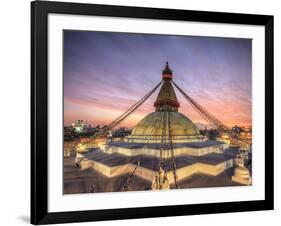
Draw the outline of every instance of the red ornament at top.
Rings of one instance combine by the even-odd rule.
[[[172,71],[169,67],[168,61],[167,60],[165,68],[162,72],[162,78],[164,79],[171,80],[173,76]]]

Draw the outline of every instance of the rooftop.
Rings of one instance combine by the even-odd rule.
[[[73,164],[75,156],[71,156],[70,158],[64,158],[64,194],[90,193],[91,187],[94,186],[96,193],[103,192],[117,192],[121,191],[129,176],[130,175],[124,175],[112,178],[108,178],[102,175],[102,174],[91,168],[82,171],[79,169],[74,167]],[[233,174],[233,169],[230,169],[216,176],[211,176],[201,173],[197,173],[179,182],[179,186],[181,189],[188,188],[219,187],[224,186],[241,186],[241,184],[234,182],[230,179]],[[136,176],[133,176],[129,185],[128,191],[142,191],[151,189],[151,182],[148,181]]]
[[[121,154],[117,153],[109,154],[105,153],[99,149],[91,148],[89,152],[82,153],[86,158],[100,162],[111,167],[120,165],[129,164],[127,163],[137,164],[140,160],[140,166],[151,170],[156,171],[159,169],[159,158],[155,157],[142,155],[136,156],[125,156]],[[202,163],[206,164],[215,165],[228,160],[234,158],[237,151],[236,149],[228,149],[223,153],[213,153],[207,154],[203,156],[194,156],[188,155],[180,156],[175,158],[177,168],[180,168],[197,163]]]
[[[112,146],[121,147],[131,149],[142,148],[161,149],[161,144],[159,143],[137,143],[119,142],[112,142],[107,145]],[[221,142],[214,140],[206,140],[208,141],[200,142],[181,143],[177,143],[173,144],[173,147],[174,149],[183,147],[200,148],[212,146],[221,144],[225,144],[222,142]]]

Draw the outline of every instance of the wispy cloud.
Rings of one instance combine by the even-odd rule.
[[[229,125],[237,124],[242,125],[251,124],[251,101],[252,97],[251,82],[251,40],[247,39],[180,36],[171,36],[117,33],[102,32],[64,31],[64,70],[65,124],[69,124],[81,118],[88,121],[94,125],[108,123],[124,111],[149,91],[159,82],[165,61],[169,61],[174,73],[174,81],[179,84],[182,88],[205,108],[223,122]],[[154,110],[153,105],[156,95],[154,95],[133,115],[122,124],[126,126],[132,126],[148,113]],[[199,115],[186,103],[181,94],[177,93],[181,106],[179,110],[195,121],[203,122]]]

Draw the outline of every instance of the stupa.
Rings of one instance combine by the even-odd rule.
[[[168,139],[173,148],[172,152],[174,164],[174,168],[165,168],[165,188],[171,188],[175,187],[175,172],[178,183],[196,174],[201,174],[215,177],[234,166],[234,161],[236,154],[233,150],[228,149],[228,144],[214,140],[210,140],[205,136],[201,135],[197,126],[184,114],[179,112],[180,106],[172,83],[173,73],[167,62],[162,73],[162,78],[163,82],[156,100],[154,103],[155,110],[142,119],[132,130],[131,134],[125,138],[123,142],[116,142],[112,141],[103,145],[99,148],[89,148],[84,152],[77,155],[76,162],[80,162],[81,169],[91,168],[98,172],[107,178],[114,178],[115,181],[123,175],[129,175],[134,171],[134,176],[146,181],[155,187],[157,175],[161,175],[161,161],[166,158],[169,158],[170,149],[163,149],[163,145]]]
[[[200,133],[196,125],[187,117],[183,114],[178,112],[180,105],[177,99],[175,92],[171,83],[172,77],[172,72],[167,62],[165,68],[162,73],[163,83],[159,93],[155,102],[154,101],[155,112],[150,113],[137,124],[133,129],[131,135],[126,138],[126,141],[130,143],[161,143],[163,129],[168,130],[168,125],[162,122],[165,116],[165,113],[170,112],[171,118],[171,132],[173,140],[173,143],[181,143],[200,142],[206,139]],[[167,130],[164,134],[168,134]]]

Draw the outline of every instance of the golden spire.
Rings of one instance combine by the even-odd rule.
[[[166,64],[165,68],[162,72],[162,76],[164,81],[156,100],[154,104],[155,108],[156,106],[156,111],[177,111],[180,105],[177,99],[175,92],[171,83],[172,75],[172,71],[169,67],[168,62],[166,62]]]

